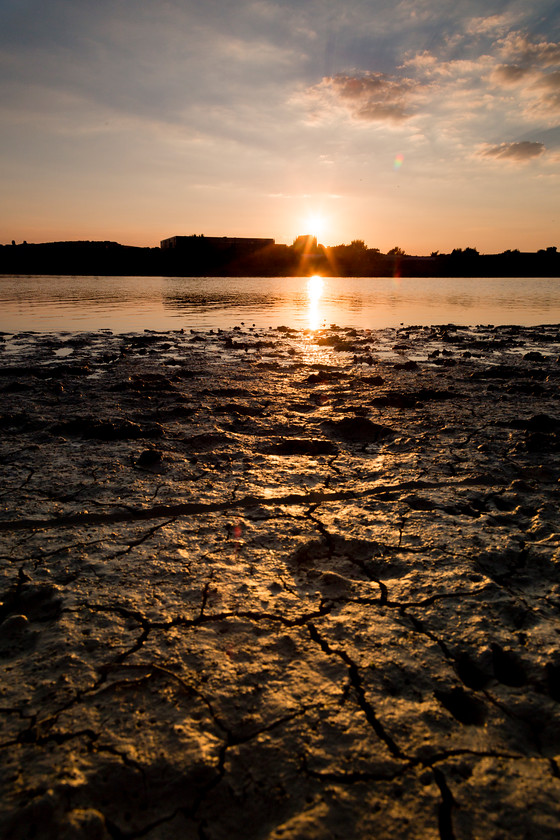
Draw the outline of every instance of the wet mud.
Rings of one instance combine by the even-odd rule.
[[[0,336],[0,721],[0,835],[5,839],[182,840],[357,838],[556,838],[560,813],[560,327],[416,327],[368,332],[333,327],[312,333],[288,329],[155,333],[137,335],[28,333]]]

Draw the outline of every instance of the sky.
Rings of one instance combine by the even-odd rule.
[[[131,245],[153,246],[172,235],[271,237],[288,245],[300,234],[313,233],[327,246],[359,239],[383,252],[397,246],[414,255],[470,247],[489,254],[517,248],[525,252],[560,244],[560,6],[556,0],[493,2],[475,0],[110,0],[0,0],[0,174],[1,178],[0,243],[83,239],[116,241]]]

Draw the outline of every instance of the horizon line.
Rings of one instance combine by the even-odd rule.
[[[375,247],[368,247],[363,239],[354,239],[347,243],[342,242],[334,245],[325,245],[319,242],[317,237],[313,234],[299,234],[291,244],[279,243],[272,237],[251,237],[222,235],[218,236],[202,234],[179,234],[160,240],[159,245],[131,245],[114,240],[102,239],[66,239],[37,242],[29,242],[25,240],[18,243],[14,240],[0,245],[3,248],[20,247],[24,246],[33,247],[61,245],[114,245],[125,248],[153,250],[174,250],[162,248],[163,242],[179,239],[231,240],[235,242],[251,241],[256,242],[260,241],[269,243],[271,246],[291,248],[300,240],[315,240],[315,248],[326,250],[344,247],[349,248],[356,243],[360,249],[369,252],[375,252],[382,256],[406,257],[416,259],[436,259],[440,257],[450,256],[454,253],[480,256],[529,255],[543,253],[553,254],[558,253],[558,246],[546,246],[533,251],[522,251],[518,248],[508,249],[498,252],[479,252],[477,248],[472,246],[458,247],[448,252],[435,250],[428,254],[409,254],[397,245],[385,252]]]

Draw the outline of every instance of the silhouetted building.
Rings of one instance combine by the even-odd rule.
[[[234,248],[239,251],[243,251],[247,253],[255,251],[271,246],[275,245],[275,240],[271,238],[214,237],[209,237],[202,235],[193,235],[191,236],[175,236],[165,239],[160,242],[160,246],[162,250],[190,250],[194,247],[203,247],[217,252],[227,250]]]

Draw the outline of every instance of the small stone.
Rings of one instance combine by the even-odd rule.
[[[503,684],[513,687],[520,687],[526,684],[527,680],[525,670],[521,662],[517,656],[510,651],[504,650],[499,644],[491,644],[494,673],[497,680]]]
[[[395,370],[400,370],[409,371],[418,369],[418,365],[416,361],[410,360],[403,363],[398,363],[394,365]]]
[[[143,451],[137,459],[137,465],[144,468],[152,468],[160,464],[163,459],[163,455],[161,451],[149,448]]]
[[[0,635],[15,635],[24,632],[29,626],[29,619],[23,614],[15,614],[7,617],[0,625]]]
[[[393,431],[389,427],[377,424],[366,418],[360,417],[348,417],[338,421],[327,420],[323,425],[328,429],[336,436],[344,440],[351,442],[360,442],[365,443],[376,442],[393,434]]]
[[[304,456],[333,455],[338,452],[336,445],[331,441],[316,439],[294,439],[284,439],[267,447],[265,450],[271,454],[287,456]]]

